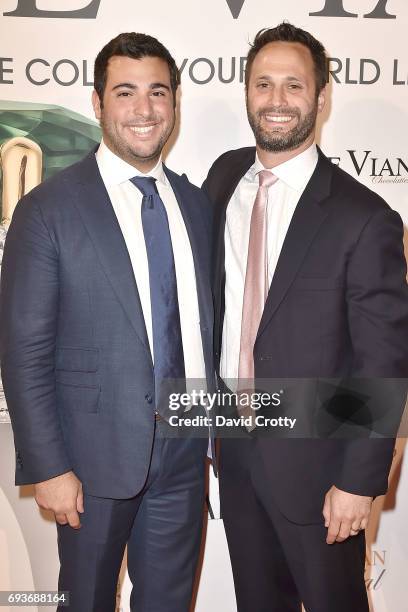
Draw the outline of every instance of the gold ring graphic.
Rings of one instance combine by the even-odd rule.
[[[17,202],[27,193],[41,182],[42,170],[42,151],[38,144],[28,138],[22,137],[14,137],[4,142],[0,148],[0,160],[3,177],[2,204],[2,223],[8,228]]]

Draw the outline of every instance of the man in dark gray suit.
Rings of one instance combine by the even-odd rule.
[[[17,205],[8,235],[3,260],[1,302],[1,347],[2,375],[15,438],[17,485],[34,483],[37,504],[55,513],[61,566],[59,589],[70,591],[70,609],[76,612],[114,612],[116,585],[125,546],[128,542],[128,567],[133,586],[131,608],[138,611],[179,612],[188,611],[199,548],[204,490],[204,466],[208,443],[207,439],[170,439],[163,434],[166,424],[161,395],[164,381],[212,378],[212,314],[209,281],[210,209],[206,197],[184,177],[174,174],[161,163],[161,152],[173,129],[179,73],[171,54],[153,37],[134,33],[120,35],[104,47],[95,61],[94,111],[102,126],[103,139],[99,149],[30,192]]]
[[[216,368],[225,382],[243,380],[258,389],[284,390],[280,413],[273,405],[268,415],[298,417],[293,435],[256,428],[250,436],[220,440],[220,500],[232,563],[239,612],[300,612],[302,602],[306,612],[369,612],[364,580],[365,536],[373,497],[385,494],[394,446],[394,437],[406,396],[408,368],[408,293],[401,218],[378,196],[329,161],[315,144],[316,119],[325,104],[327,63],[324,47],[309,33],[286,22],[258,33],[248,53],[246,68],[246,97],[248,117],[257,145],[226,152],[213,163],[204,186],[214,203],[214,268]]]

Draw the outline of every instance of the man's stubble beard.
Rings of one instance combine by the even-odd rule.
[[[109,122],[106,122],[103,112],[101,112],[100,123],[105,143],[110,145],[110,147],[116,155],[131,165],[135,162],[147,162],[158,159],[174,128],[175,122],[175,117],[173,118],[173,122],[169,125],[167,130],[161,134],[160,138],[155,148],[147,155],[138,153],[137,149],[132,147],[113,130],[111,128]]]
[[[317,101],[310,112],[301,121],[299,109],[289,107],[276,109],[271,108],[267,108],[260,110],[255,113],[251,112],[247,103],[247,114],[249,123],[254,134],[256,143],[259,148],[268,152],[276,153],[295,150],[306,141],[315,128],[318,109]],[[276,135],[264,129],[261,125],[262,115],[275,113],[281,115],[289,114],[294,115],[298,118],[297,125],[291,130],[286,133],[277,132]]]

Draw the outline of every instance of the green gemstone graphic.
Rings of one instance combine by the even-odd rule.
[[[16,136],[24,136],[34,141],[41,147],[43,154],[43,181],[63,168],[79,160],[89,151],[100,142],[101,132],[98,124],[80,114],[59,106],[34,103],[0,101],[0,145],[7,140]]]
[[[95,122],[79,114],[59,106],[33,103],[0,101],[0,146],[11,138],[18,137],[25,137],[38,144],[42,152],[42,180],[47,179],[63,168],[78,161],[100,142],[101,136],[101,130]],[[9,422],[9,418],[2,385],[0,380],[0,423]],[[0,270],[6,232],[6,227],[0,224]],[[0,165],[0,197],[3,192],[3,174]],[[0,222],[3,216],[0,212]]]

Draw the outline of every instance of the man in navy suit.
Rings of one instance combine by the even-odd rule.
[[[159,395],[166,380],[206,379],[212,385],[212,304],[209,284],[210,210],[207,198],[183,176],[171,172],[161,161],[161,152],[174,127],[179,72],[170,53],[158,40],[144,34],[120,34],[106,45],[96,58],[93,106],[104,136],[98,150],[33,190],[18,203],[8,234],[2,268],[1,316],[1,347],[2,375],[16,442],[16,485],[34,484],[37,504],[55,513],[61,568],[58,589],[70,592],[70,608],[75,612],[114,612],[118,575],[126,543],[128,547],[128,567],[133,586],[131,607],[138,612],[188,612],[199,549],[204,491],[204,469],[208,440],[165,437],[166,415]]]

